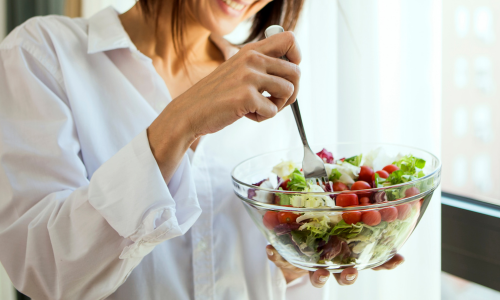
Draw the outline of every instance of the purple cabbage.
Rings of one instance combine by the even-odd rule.
[[[385,191],[381,191],[376,193],[373,195],[373,203],[377,204],[378,203],[386,202],[387,201],[387,197]]]
[[[325,260],[332,260],[337,257],[339,257],[341,261],[351,256],[351,250],[348,245],[347,242],[341,239],[337,235],[332,235],[327,242],[321,241],[318,247],[318,251],[322,251],[320,259]]]
[[[351,254],[351,250],[348,245],[346,241],[342,241],[341,244],[341,250],[337,257],[339,257],[341,261],[343,261],[348,258],[350,258]]]
[[[292,234],[291,233],[290,231],[289,233],[285,234],[289,236],[291,241],[292,241],[291,243],[294,247],[297,252],[297,253],[301,253],[303,251],[301,251],[299,246],[293,238]]]
[[[249,189],[248,192],[248,199],[253,199],[256,195],[256,190],[254,189]],[[255,186],[261,186],[262,184],[263,183],[269,179],[265,179],[261,181],[253,184]]]
[[[326,185],[322,185],[323,189],[326,191],[324,192],[334,192],[333,187],[333,183],[332,181],[328,181]],[[334,199],[334,194],[330,194],[332,195],[328,195],[333,199]]]
[[[329,163],[329,164],[333,163],[334,158],[332,153],[328,151],[324,148],[324,149],[317,153],[316,153],[325,163]]]
[[[294,223],[283,223],[285,224],[280,224],[275,227],[274,230],[277,236],[278,236],[291,233],[292,230],[298,230],[301,225],[302,224]]]
[[[336,236],[334,235],[333,234],[325,244],[318,247],[318,251],[322,251],[320,258],[320,259],[325,260],[331,260],[334,258],[341,252],[342,248],[342,241]]]

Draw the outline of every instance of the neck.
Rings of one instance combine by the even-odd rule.
[[[145,18],[138,3],[124,14],[120,15],[120,19],[126,31],[135,45],[141,53],[151,58],[153,61],[162,65],[164,70],[174,76],[184,70],[183,58],[187,65],[190,65],[211,61],[220,57],[220,52],[209,39],[210,33],[207,29],[202,26],[191,16],[189,12],[186,12],[185,21],[183,28],[183,57],[175,51],[174,44],[173,32],[171,24],[172,20],[172,1],[164,1],[158,17],[158,24],[154,18]]]

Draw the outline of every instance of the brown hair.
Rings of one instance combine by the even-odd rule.
[[[297,23],[298,18],[304,2],[304,0],[273,0],[264,7],[254,16],[250,34],[244,43],[255,41],[264,38],[264,31],[269,26],[279,24],[286,30],[293,30]],[[184,58],[185,54],[183,43],[183,29],[185,21],[183,17],[185,13],[185,0],[138,0],[145,17],[153,16],[158,24],[158,14],[164,1],[173,1],[172,17],[171,24],[174,47],[177,54]]]

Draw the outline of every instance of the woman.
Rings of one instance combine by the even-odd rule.
[[[273,1],[198,0],[186,1],[141,0],[131,10],[120,16],[112,9],[105,9],[88,20],[57,17],[34,18],[16,29],[1,43],[0,96],[0,259],[17,289],[36,299],[282,299],[287,288],[298,291],[311,287],[301,280],[307,272],[292,267],[269,245],[259,233],[233,194],[229,174],[235,164],[256,153],[289,147],[298,142],[298,136],[280,132],[295,132],[293,119],[289,112],[276,114],[296,99],[300,76],[300,52],[292,33],[284,33],[243,47],[240,51],[220,38],[230,32],[242,21],[255,15],[250,40],[262,38],[264,28],[280,22],[287,29],[293,29],[303,0]],[[310,274],[311,284],[320,288],[330,276],[326,270],[320,270]],[[356,280],[357,270],[349,269],[335,277],[340,284],[351,284]],[[393,268],[403,260],[398,256],[380,268]],[[262,97],[262,91],[269,91],[271,98]],[[285,54],[291,62],[277,59]]]

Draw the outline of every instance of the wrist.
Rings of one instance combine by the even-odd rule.
[[[175,172],[185,153],[193,142],[196,140],[197,136],[191,129],[190,125],[182,115],[166,108],[151,125],[147,130],[148,137],[152,153],[156,160],[164,178],[168,182]]]

